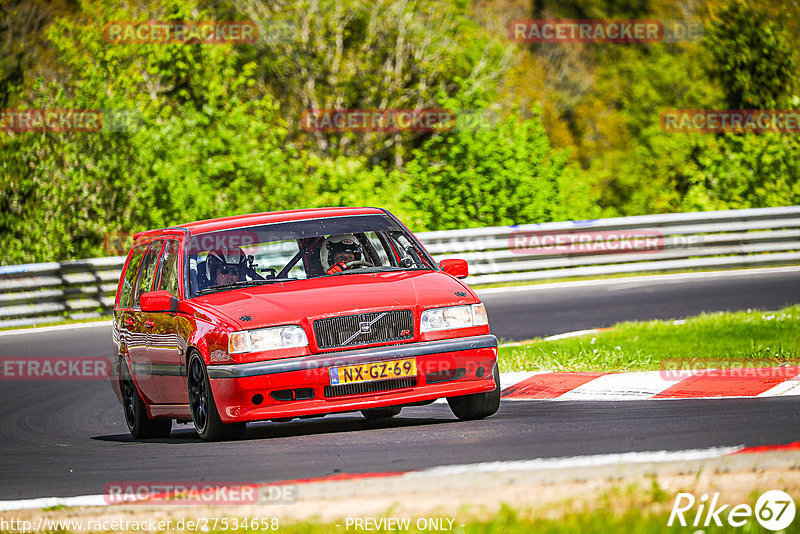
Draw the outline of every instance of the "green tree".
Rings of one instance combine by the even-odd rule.
[[[726,94],[725,100],[728,109],[772,109],[787,106],[797,88],[797,50],[790,40],[784,22],[779,18],[773,18],[767,8],[749,4],[742,0],[730,0],[712,18],[708,25],[704,45],[714,59],[708,64],[711,76],[718,79]]]
[[[147,18],[185,20],[211,18],[188,2],[173,2],[150,11],[124,10],[110,2],[85,2],[76,16],[58,18],[45,32],[58,57],[59,80],[28,85],[25,104],[37,108],[81,108],[130,111],[135,119],[133,126],[123,131],[83,132],[54,132],[9,134],[0,139],[0,181],[2,188],[0,224],[0,243],[8,253],[7,262],[41,261],[103,254],[102,245],[107,232],[142,230],[201,218],[299,206],[307,196],[309,184],[297,178],[303,164],[296,152],[286,144],[286,131],[275,100],[253,80],[254,64],[240,65],[232,45],[109,44],[102,39],[104,21]]]
[[[484,97],[495,91],[510,64],[512,48],[482,29],[467,17],[467,3],[450,0],[284,0],[273,2],[258,0],[236,0],[235,5],[248,17],[258,22],[260,38],[254,52],[255,61],[262,66],[264,80],[281,101],[287,117],[291,140],[298,140],[304,147],[326,156],[365,156],[370,164],[401,168],[414,147],[429,136],[423,133],[334,133],[305,132],[299,125],[303,110],[339,108],[414,108],[437,107],[439,93],[452,97],[462,89],[457,80],[463,79],[473,95]]]
[[[800,202],[800,141],[795,133],[727,133],[697,137],[692,149],[692,163],[681,171],[685,193],[679,209],[691,210],[728,209],[788,205]],[[703,45],[712,58],[706,69],[722,88],[724,105],[730,109],[800,109],[796,76],[798,65],[797,49],[784,21],[766,6],[751,5],[741,0],[727,0],[721,9],[711,18]]]
[[[454,130],[436,134],[416,150],[406,169],[410,179],[408,201],[416,205],[418,226],[428,229],[446,229],[541,222],[564,219],[588,210],[592,201],[584,196],[564,199],[564,191],[576,191],[565,186],[568,179],[566,168],[569,153],[552,149],[539,118],[521,119],[516,112],[504,117],[485,109],[476,112],[466,109],[454,100],[443,99],[449,109],[460,109]]]

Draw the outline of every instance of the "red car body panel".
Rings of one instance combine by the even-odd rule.
[[[186,245],[192,236],[228,229],[282,222],[356,215],[383,215],[388,212],[375,208],[325,208],[237,216],[192,223],[136,234],[134,247],[170,238],[179,241],[177,310],[150,313],[120,305],[125,275],[134,252],[129,253],[118,288],[114,316],[114,338],[119,355],[111,380],[113,389],[121,403],[119,365],[127,365],[151,418],[173,418],[183,422],[191,420],[186,378],[189,355],[199,353],[207,367],[210,385],[223,423],[306,416],[430,401],[434,399],[492,391],[496,386],[492,372],[497,362],[497,342],[487,325],[420,333],[420,317],[424,309],[481,303],[475,293],[464,283],[440,270],[423,270],[362,273],[304,279],[219,292],[186,298]],[[414,330],[409,339],[325,350],[318,347],[313,325],[318,318],[393,310],[412,310]],[[417,366],[416,385],[387,390],[328,396],[330,366],[390,360],[413,356]],[[231,332],[279,325],[301,325],[309,341],[307,347],[238,354],[228,354],[228,337]],[[297,389],[313,390],[313,398],[278,400],[272,393]],[[465,371],[460,376],[436,383],[435,378],[457,369]]]

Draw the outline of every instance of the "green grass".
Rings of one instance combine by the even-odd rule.
[[[462,533],[515,534],[541,533],[550,534],[614,533],[637,534],[663,533],[676,534],[701,531],[705,533],[758,533],[767,532],[752,515],[742,527],[731,527],[728,523],[730,508],[717,515],[723,526],[703,526],[707,517],[696,504],[683,514],[688,526],[682,527],[677,520],[669,527],[668,523],[678,491],[687,491],[697,496],[701,490],[690,487],[662,488],[657,475],[648,475],[645,479],[610,483],[596,492],[579,497],[561,499],[546,504],[532,494],[526,505],[510,506],[503,503],[497,512],[491,514],[466,504],[454,510],[442,510],[419,514],[395,513],[392,508],[377,514],[345,514],[352,520],[348,523],[345,517],[332,521],[284,519],[271,519],[267,513],[263,518],[227,516],[223,522],[220,514],[209,516],[203,513],[182,518],[185,530],[177,530],[175,518],[171,520],[170,530],[180,532],[200,531],[211,533],[277,532],[283,534],[338,534],[348,532],[375,532],[379,533],[406,532],[417,534],[436,532],[426,520],[438,520],[446,532]],[[378,521],[391,518],[403,520],[409,528],[359,528],[351,521],[357,518]],[[752,510],[764,488],[753,487],[753,491],[742,500],[736,500],[736,504],[746,504]],[[787,534],[800,533],[800,520],[796,519],[781,532]],[[691,527],[697,513],[701,513],[699,527]],[[190,521],[208,528],[191,528],[187,526]],[[135,521],[146,521],[144,513],[135,518],[126,518]],[[788,486],[768,488],[793,492]],[[723,495],[720,505],[729,503],[728,498]],[[0,530],[0,534],[11,533],[6,530]],[[200,524],[197,518],[206,518]],[[59,530],[63,534],[74,532]],[[4,513],[6,521],[11,519]]]
[[[782,365],[798,365],[800,336],[800,305],[772,312],[754,311],[742,312],[709,313],[686,319],[682,324],[668,321],[626,322],[617,324],[610,330],[584,336],[553,341],[537,340],[522,346],[505,346],[498,349],[501,371],[622,371],[709,367],[770,367]]]

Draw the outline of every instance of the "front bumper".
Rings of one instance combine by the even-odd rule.
[[[340,351],[301,357],[253,363],[212,365],[207,368],[211,386],[220,416],[224,422],[245,421],[324,414],[427,401],[439,398],[491,391],[496,387],[491,374],[497,361],[497,339],[492,334],[461,338],[387,346],[356,350]],[[333,367],[394,360],[413,357],[416,361],[417,373],[413,380],[383,390],[332,394],[326,386],[330,386],[329,369]],[[378,387],[389,385],[387,381],[369,382]],[[287,391],[303,392],[296,395],[287,395]]]

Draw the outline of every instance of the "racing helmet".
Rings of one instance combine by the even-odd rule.
[[[216,284],[216,279],[217,269],[222,266],[237,267],[239,270],[239,277],[241,279],[246,262],[246,256],[241,248],[237,247],[230,247],[216,250],[209,252],[206,262],[206,277],[212,284]]]
[[[354,235],[350,234],[336,234],[329,237],[324,241],[320,249],[320,257],[323,269],[327,271],[334,263],[333,259],[336,254],[340,252],[351,252],[354,256],[354,261],[362,259],[362,251],[358,241]]]

